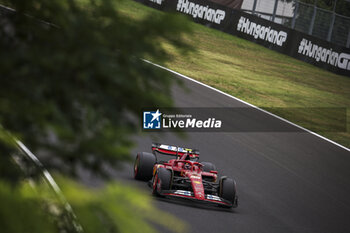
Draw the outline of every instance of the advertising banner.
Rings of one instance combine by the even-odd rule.
[[[231,9],[227,7],[220,5],[210,1],[196,0],[165,0],[164,3],[166,9],[170,11],[175,11],[189,16],[194,22],[198,23],[220,30],[225,31],[225,29],[229,27],[229,23],[231,22]]]
[[[271,49],[284,53],[287,51],[287,45],[292,41],[291,34],[291,30],[279,24],[271,24],[271,22],[243,12],[234,10],[236,11],[232,11],[232,27],[230,33],[237,36],[248,40],[264,46]]]
[[[291,50],[289,55],[298,59],[309,63],[328,70],[332,72],[344,75],[350,77],[350,49],[335,45],[326,41],[321,40],[301,33],[294,33],[293,37],[294,41],[293,45],[291,44],[290,48]]]

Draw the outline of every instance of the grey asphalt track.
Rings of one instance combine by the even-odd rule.
[[[350,231],[350,152],[308,133],[300,132],[267,132],[245,133],[189,133],[185,139],[169,133],[146,133],[142,136],[136,137],[138,145],[133,152],[134,156],[139,151],[150,151],[151,141],[197,148],[201,151],[201,160],[215,163],[219,171],[219,175],[226,175],[235,179],[237,183],[239,199],[239,207],[231,211],[208,207],[188,202],[177,202],[159,199],[154,200],[158,207],[175,215],[190,225],[190,232],[215,233],[235,232],[240,233],[345,233]],[[177,86],[173,87],[172,93],[176,107],[248,107],[242,103],[188,80],[183,80],[185,86],[192,91],[188,92]],[[288,128],[292,126],[275,118],[265,116],[260,119],[258,113],[250,116],[241,117],[237,124],[241,126],[247,125],[254,121],[264,126],[277,125]],[[132,165],[127,165],[123,171],[115,173],[115,178],[123,180],[151,192],[145,183],[133,180]]]

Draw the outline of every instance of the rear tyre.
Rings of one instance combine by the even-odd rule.
[[[203,166],[203,170],[204,172],[217,171],[216,167],[213,163],[207,162],[201,162],[201,163]]]
[[[164,190],[169,190],[171,189],[172,175],[171,171],[167,169],[163,168],[159,168],[156,173],[153,180],[153,194],[159,196],[161,191]]]
[[[224,199],[231,202],[232,203],[232,207],[237,207],[238,203],[238,199],[236,193],[236,185],[233,179],[224,177],[220,179],[219,190],[219,196]]]
[[[138,180],[147,181],[151,179],[153,175],[153,169],[154,165],[156,162],[156,158],[154,154],[143,152],[141,152],[137,154],[136,159],[134,165],[134,178]]]

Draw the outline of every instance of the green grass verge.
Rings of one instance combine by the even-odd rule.
[[[223,91],[250,103],[269,110],[287,119],[306,127],[310,127],[310,124],[299,119],[304,118],[318,123],[321,128],[312,129],[324,136],[350,148],[350,115],[349,111],[350,105],[350,78],[334,74],[282,54],[273,51],[251,42],[189,21],[193,28],[193,36],[184,38],[190,44],[195,47],[196,51],[185,57],[174,48],[165,43],[162,44],[172,56],[172,61],[162,65]],[[327,125],[330,118],[334,117],[327,112],[321,113],[317,111],[303,111],[305,117],[297,117],[295,111],[286,109],[294,107],[305,108],[321,107],[336,108],[347,108],[347,123],[345,132],[322,132],[322,125]],[[117,5],[121,11],[129,17],[136,19],[150,14],[154,15],[163,13],[130,0],[125,0]],[[343,122],[336,116],[339,123]],[[283,109],[274,109],[281,106]]]

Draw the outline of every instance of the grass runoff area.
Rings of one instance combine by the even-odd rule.
[[[193,34],[184,38],[196,50],[185,56],[166,43],[161,44],[172,54],[172,61],[162,65],[202,82],[271,112],[320,134],[349,148],[350,144],[350,78],[334,74],[282,54],[273,51],[251,42],[189,21],[193,29]],[[137,19],[149,14],[155,15],[164,13],[130,0],[124,0],[119,5],[120,10],[129,17]]]

